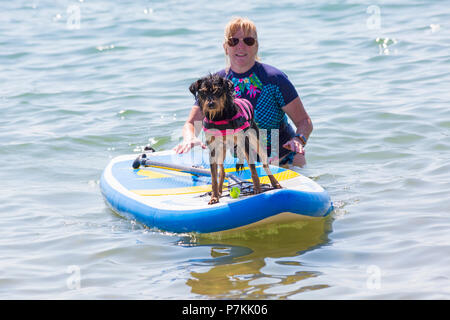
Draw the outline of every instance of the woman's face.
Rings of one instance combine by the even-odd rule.
[[[252,37],[256,39],[256,35],[252,33],[250,34],[244,34],[243,30],[239,30],[231,36],[234,38],[239,38],[239,43],[234,46],[230,46],[227,42],[224,45],[225,54],[229,56],[232,71],[239,73],[243,73],[249,70],[255,63],[258,50],[258,45],[257,41],[251,46],[244,43],[243,38],[248,37]]]

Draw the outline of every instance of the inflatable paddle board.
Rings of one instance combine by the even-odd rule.
[[[319,184],[295,171],[275,166],[269,166],[272,172],[283,188],[279,189],[272,189],[268,178],[260,163],[256,163],[258,174],[267,191],[254,195],[251,189],[251,173],[247,166],[237,174],[235,168],[237,160],[228,156],[225,162],[226,174],[223,193],[218,204],[209,205],[211,186],[208,151],[199,151],[183,154],[177,154],[171,150],[144,154],[145,161],[136,164],[137,154],[124,155],[113,158],[103,171],[100,182],[100,189],[107,204],[117,213],[126,218],[135,220],[149,227],[176,233],[209,233],[233,229],[247,226],[288,213],[297,216],[323,217],[329,214],[333,208],[329,195]],[[233,186],[239,186],[240,194],[228,191]],[[152,165],[145,165],[149,160]]]

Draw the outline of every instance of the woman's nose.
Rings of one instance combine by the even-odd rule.
[[[237,48],[242,49],[243,47],[247,47],[246,46],[244,43],[243,39],[239,39],[239,43],[237,44]]]

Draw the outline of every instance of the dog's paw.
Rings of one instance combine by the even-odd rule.
[[[212,196],[209,202],[207,203],[210,205],[214,204],[219,203],[219,199],[218,197]]]
[[[273,188],[276,189],[281,189],[282,187],[278,181],[273,176],[269,176],[269,179]]]

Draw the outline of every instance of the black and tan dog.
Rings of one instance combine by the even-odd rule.
[[[212,194],[209,204],[218,203],[221,195],[225,176],[224,164],[227,148],[231,151],[233,155],[239,158],[236,170],[243,168],[243,155],[247,161],[251,172],[254,194],[261,193],[261,187],[255,164],[256,160],[261,161],[273,188],[281,188],[280,184],[272,174],[268,165],[266,147],[261,144],[258,126],[254,120],[254,108],[248,100],[234,97],[234,86],[231,81],[217,75],[210,75],[193,82],[189,89],[196,98],[204,116],[203,127],[206,137],[206,143],[209,149],[209,153],[212,182]],[[218,180],[217,175],[218,168],[220,168]]]

